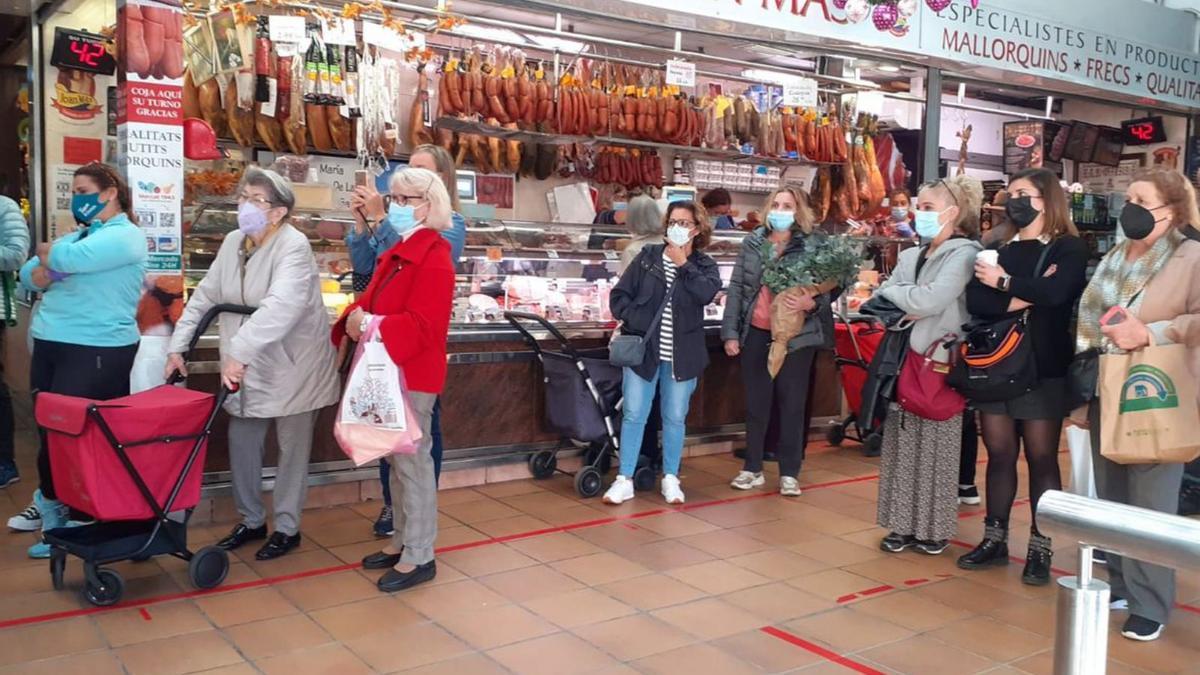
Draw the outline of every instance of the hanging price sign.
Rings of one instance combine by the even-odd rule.
[[[696,81],[696,68],[694,63],[678,60],[670,60],[666,62],[666,75],[665,80],[667,85],[671,86],[688,87],[695,87]]]
[[[803,78],[783,83],[782,105],[787,107],[806,108],[815,108],[818,104],[818,87],[816,81],[808,78]]]

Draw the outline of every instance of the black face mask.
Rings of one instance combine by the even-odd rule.
[[[1023,229],[1031,224],[1037,219],[1041,212],[1034,208],[1032,204],[1032,198],[1028,196],[1012,197],[1008,199],[1005,205],[1005,211],[1009,221],[1019,229]]]
[[[1142,240],[1148,237],[1154,229],[1157,222],[1151,210],[1135,203],[1126,203],[1120,215],[1120,223],[1125,237],[1131,240]]]

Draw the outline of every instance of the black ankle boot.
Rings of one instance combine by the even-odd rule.
[[[997,519],[985,518],[985,538],[975,549],[959,558],[956,565],[961,569],[972,570],[981,569],[993,566],[1007,565],[1009,561],[1008,538],[1007,524]]]
[[[1052,559],[1051,540],[1034,530],[1031,534],[1026,564],[1023,571],[1022,580],[1026,585],[1041,586],[1050,582]]]

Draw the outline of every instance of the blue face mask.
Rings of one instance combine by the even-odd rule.
[[[777,231],[785,231],[791,228],[795,222],[795,214],[792,212],[773,210],[767,214],[767,221],[772,230]]]
[[[891,214],[894,221],[906,221],[908,217],[908,212],[907,208],[901,207],[895,207],[891,209]]]
[[[941,212],[929,211],[917,211],[915,215],[915,229],[918,236],[924,239],[933,239],[940,233],[943,227],[940,220]]]
[[[613,210],[616,212],[627,211],[627,202],[613,202]]]
[[[108,202],[102,202],[99,197],[99,193],[77,194],[72,195],[71,204],[71,210],[76,220],[83,225],[90,225],[93,221],[106,206]]]
[[[387,221],[397,234],[402,236],[414,228],[417,224],[415,217],[415,209],[411,206],[403,206],[393,202],[389,207]]]

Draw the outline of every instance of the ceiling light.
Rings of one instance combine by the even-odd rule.
[[[590,46],[582,42],[562,38],[532,34],[523,36],[534,44],[545,49],[549,49],[572,54],[576,54],[585,52],[589,50]]]
[[[511,30],[467,23],[453,28],[454,34],[475,38],[480,40],[524,44],[528,43],[525,37]]]
[[[807,78],[797,75],[792,75],[775,71],[760,69],[746,69],[741,72],[741,76],[749,80],[782,84],[796,82]]]
[[[882,72],[895,73],[900,72],[900,68],[895,66],[883,65],[878,66],[878,70]]]

